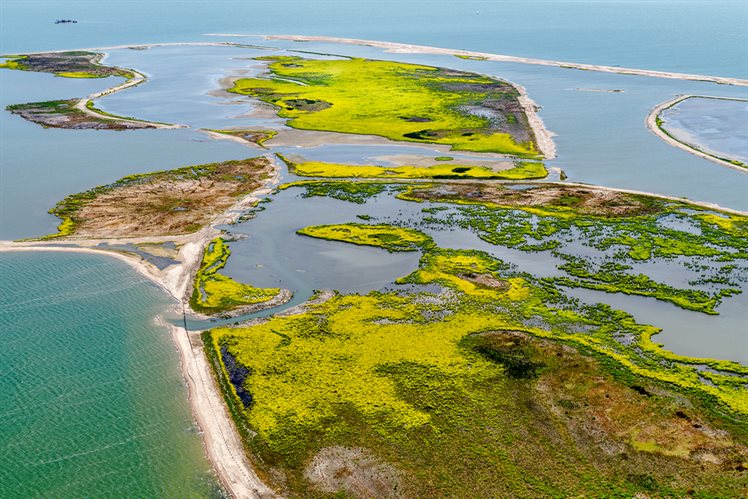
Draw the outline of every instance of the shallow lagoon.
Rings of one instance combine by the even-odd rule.
[[[663,127],[675,138],[681,142],[691,145],[700,150],[717,157],[737,160],[748,165],[748,101],[692,97],[684,100],[662,111],[660,115],[664,122]]]
[[[231,233],[246,237],[230,244],[232,255],[223,271],[229,276],[261,286],[290,287],[297,295],[290,306],[311,295],[314,290],[329,289],[362,293],[385,288],[398,277],[406,275],[417,268],[420,253],[389,253],[384,250],[294,235],[296,230],[310,225],[362,222],[356,215],[367,215],[373,218],[367,223],[391,223],[413,227],[428,233],[439,247],[480,250],[515,266],[516,270],[529,273],[538,277],[554,277],[566,275],[556,267],[565,262],[548,252],[526,252],[494,245],[482,240],[473,231],[445,225],[419,224],[425,207],[454,207],[448,204],[432,203],[426,205],[398,200],[390,193],[379,194],[362,205],[323,197],[301,198],[302,188],[289,188],[271,197],[254,219],[227,228]],[[656,326],[664,330],[654,339],[673,352],[690,356],[719,358],[748,363],[748,347],[745,336],[745,308],[748,286],[743,278],[741,295],[726,298],[717,309],[720,315],[709,315],[681,309],[672,304],[641,296],[614,294],[578,288],[568,290],[568,294],[587,303],[606,303],[632,314],[639,322]],[[661,282],[675,286],[688,286],[688,282],[696,277],[693,271],[675,261],[634,263],[632,273],[642,272]],[[598,258],[604,253],[573,242],[565,247],[565,252]],[[193,327],[205,327],[196,322]],[[605,253],[614,253],[614,248]]]

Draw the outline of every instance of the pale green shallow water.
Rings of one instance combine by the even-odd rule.
[[[0,274],[3,280],[0,295],[0,489],[1,498],[40,497],[213,497],[220,493],[207,461],[187,403],[187,391],[178,369],[178,356],[166,328],[153,325],[153,319],[169,305],[164,293],[119,261],[95,254],[47,253],[0,253]]]

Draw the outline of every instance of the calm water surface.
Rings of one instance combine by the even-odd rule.
[[[692,145],[698,149],[718,157],[737,160],[748,165],[748,101],[692,97],[684,100],[675,105],[663,111],[660,115],[664,122],[664,126],[670,134],[680,141]]]

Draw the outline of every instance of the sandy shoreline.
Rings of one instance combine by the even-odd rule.
[[[654,107],[646,117],[645,122],[646,127],[653,133],[667,143],[675,147],[683,150],[702,158],[743,173],[748,173],[748,169],[734,164],[709,154],[676,139],[669,135],[657,125],[657,119],[661,112],[689,98],[695,97],[708,98],[720,98],[711,96],[693,95],[689,94],[687,95],[679,95]],[[744,100],[742,99],[729,99],[732,100]]]
[[[202,437],[205,450],[224,487],[236,499],[277,497],[277,495],[260,480],[246,457],[244,446],[229,414],[225,403],[211,371],[199,333],[190,333],[182,327],[166,324],[162,324],[170,328],[173,340],[180,355],[180,367],[188,388],[190,404],[193,409],[193,415],[202,431]]]
[[[511,82],[509,83],[518,90],[519,94],[518,101],[524,110],[531,128],[532,129],[539,152],[543,155],[543,159],[549,160],[556,157],[556,145],[552,138],[555,134],[547,129],[544,123],[538,114],[539,106],[529,97],[525,88],[517,83]]]
[[[275,172],[260,188],[241,199],[197,233],[181,236],[152,236],[140,238],[94,239],[66,239],[46,241],[0,241],[0,252],[32,251],[37,252],[75,252],[104,255],[123,261],[136,271],[157,285],[174,298],[181,310],[189,309],[189,296],[194,275],[199,264],[203,249],[209,241],[222,233],[214,226],[233,222],[238,219],[242,212],[259,201],[258,195],[268,194],[279,181],[280,168],[277,162],[271,159]],[[170,328],[175,347],[179,354],[182,375],[189,388],[189,400],[193,416],[202,432],[204,449],[219,479],[227,491],[235,498],[257,498],[276,497],[275,493],[258,478],[247,458],[240,438],[228,413],[205,354],[199,332],[188,332],[185,328],[165,323],[162,319],[156,318],[159,325]],[[166,240],[180,242],[179,263],[160,270],[137,255],[98,247],[101,242],[132,244]],[[291,299],[290,291],[284,289],[273,302],[274,306]],[[193,311],[196,317],[207,317]]]

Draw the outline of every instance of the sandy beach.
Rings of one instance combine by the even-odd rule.
[[[180,236],[104,239],[76,239],[72,238],[48,241],[0,241],[0,253],[14,251],[77,252],[104,255],[121,260],[169,294],[178,303],[179,311],[189,310],[189,297],[192,287],[192,282],[204,248],[209,241],[222,233],[214,226],[236,221],[243,211],[252,206],[259,200],[258,196],[269,193],[279,181],[279,165],[273,161],[274,173],[261,188],[241,199],[197,233]],[[189,389],[191,410],[202,432],[205,451],[226,491],[236,498],[260,498],[275,497],[275,493],[261,482],[247,459],[241,440],[227,411],[205,355],[199,332],[188,332],[185,328],[167,324],[157,317],[160,325],[170,328],[173,340],[180,357],[181,372]],[[179,263],[160,270],[135,254],[99,248],[100,243],[119,244],[134,244],[159,242],[169,240],[181,245],[179,251]],[[283,290],[272,302],[274,307],[291,299],[290,291]],[[205,317],[192,311],[192,316]]]
[[[657,119],[662,111],[675,105],[682,101],[692,97],[715,98],[715,97],[695,95],[679,95],[654,107],[645,118],[645,123],[648,129],[668,144],[710,161],[744,173],[748,173],[748,169],[734,164],[701,151],[685,143],[679,141],[668,134],[657,125]]]
[[[531,128],[533,132],[539,152],[548,160],[556,157],[556,147],[552,137],[555,135],[546,128],[544,123],[537,113],[539,106],[529,97],[525,88],[515,83],[511,82],[509,83],[519,91],[518,101],[524,110]]]
[[[381,48],[392,53],[414,53],[461,56],[485,60],[560,67],[571,69],[635,75],[662,78],[701,81],[708,81],[721,84],[744,86],[748,86],[748,80],[735,78],[682,73],[589,64],[538,59],[471,51],[409,44],[348,38],[320,36],[288,35],[262,35],[267,40],[282,40],[323,42],[360,45]],[[224,34],[206,34],[206,36],[239,37],[258,36],[258,35]]]

